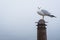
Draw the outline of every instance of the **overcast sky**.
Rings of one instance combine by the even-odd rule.
[[[47,10],[48,11],[52,14],[56,16],[56,18],[45,17],[45,21],[49,22],[45,24],[47,24],[46,28],[47,26],[47,39],[50,40],[60,40],[60,0],[0,0],[0,40],[37,40],[37,27],[35,22],[39,22],[37,21],[40,20],[41,17],[36,13],[38,9],[37,8],[38,6],[42,8],[43,9]]]

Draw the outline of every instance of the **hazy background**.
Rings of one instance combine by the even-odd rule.
[[[60,0],[0,0],[0,40],[37,40],[37,28],[36,30],[37,26],[35,25],[38,25],[34,22],[38,22],[38,21],[40,18],[40,16],[36,13],[38,9],[36,8],[39,6],[43,8],[41,9],[46,9],[47,10],[52,14],[56,16],[58,18],[55,18],[45,17],[45,21],[49,22],[47,24],[47,39],[50,40],[60,40]]]

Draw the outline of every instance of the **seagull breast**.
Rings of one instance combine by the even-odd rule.
[[[39,15],[44,16],[46,14],[42,13],[44,12],[38,11],[37,12]]]

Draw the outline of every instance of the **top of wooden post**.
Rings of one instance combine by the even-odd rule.
[[[44,19],[40,19],[38,22],[38,25],[36,26],[48,26],[45,24],[45,20]]]

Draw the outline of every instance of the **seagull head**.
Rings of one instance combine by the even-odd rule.
[[[38,7],[39,11],[41,8],[42,7]]]

